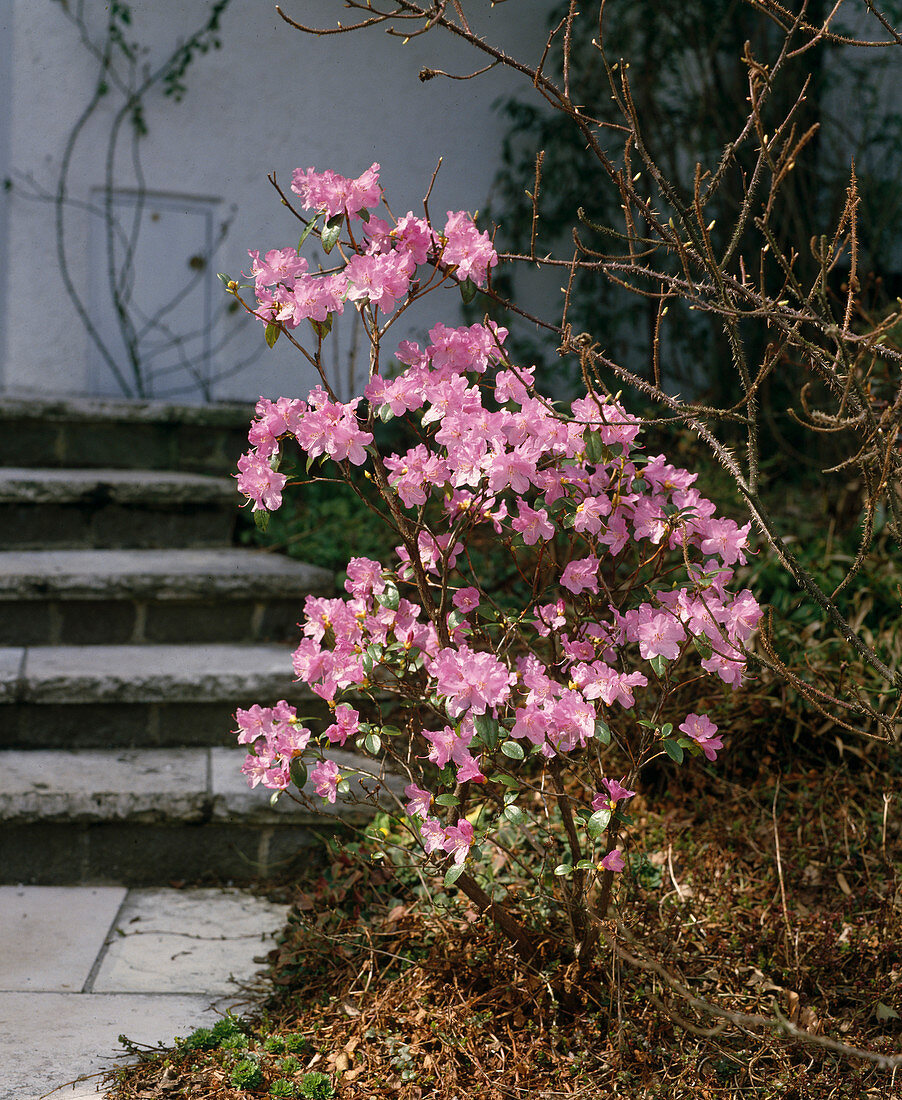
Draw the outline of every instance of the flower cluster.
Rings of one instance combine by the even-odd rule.
[[[341,270],[328,274],[311,274],[307,263],[295,249],[270,249],[261,261],[259,251],[249,252],[257,302],[256,314],[266,323],[276,322],[286,329],[294,329],[306,319],[321,324],[344,311],[346,302],[378,309],[387,317],[408,296],[419,265],[429,263],[460,281],[485,286],[488,270],[499,262],[488,234],[478,230],[469,214],[449,211],[444,228],[439,233],[425,220],[409,212],[394,225],[368,212],[380,204],[379,165],[375,163],[357,179],[349,179],[330,171],[318,173],[313,168],[295,170],[291,189],[301,197],[304,208],[331,221],[344,219],[355,225],[360,241],[351,233],[352,256]]]
[[[721,516],[693,485],[697,476],[641,449],[641,423],[610,396],[592,391],[563,410],[537,393],[533,371],[514,367],[505,354],[506,329],[488,323],[454,328],[435,324],[424,347],[409,341],[398,347],[396,370],[371,375],[362,398],[337,403],[318,386],[305,401],[261,399],[249,436],[252,449],[240,462],[239,488],[257,508],[277,508],[282,484],[274,470],[284,441],[292,439],[308,457],[362,465],[371,460],[396,514],[407,515],[393,563],[356,558],[348,564],[344,598],[307,597],[294,664],[296,676],[335,709],[335,721],[315,741],[285,710],[239,712],[240,740],[253,746],[245,768],[250,782],[283,789],[293,757],[312,751],[319,759],[312,777],[316,791],[333,801],[340,774],[327,749],[351,738],[378,752],[389,727],[362,721],[351,703],[368,694],[394,695],[406,709],[411,751],[396,755],[410,771],[407,812],[426,853],[448,853],[459,867],[479,837],[471,819],[454,811],[459,785],[491,786],[520,766],[579,761],[590,745],[633,736],[639,762],[663,751],[680,760],[685,749],[713,760],[723,744],[711,719],[691,712],[678,728],[638,717],[646,692],[652,714],[663,695],[676,690],[684,667],[696,679],[700,669],[735,690],[743,681],[746,646],[762,613],[751,592],[733,588],[734,567],[745,562],[749,529]],[[373,217],[363,224],[362,243],[343,273],[346,299],[393,307],[407,292],[401,282],[428,256],[479,282],[495,255],[465,215],[451,215],[442,234],[410,214],[393,228]],[[532,597],[516,606],[497,604],[470,567],[466,548],[483,528],[535,577]],[[359,215],[375,194],[375,166],[356,181],[309,171],[294,178],[305,203],[331,214]],[[619,803],[635,795],[622,782],[596,777],[600,791],[585,812],[590,838],[600,843]],[[298,259],[275,251],[254,263],[284,304],[307,274]],[[406,416],[415,426],[417,442],[403,453],[380,454],[374,445],[373,422]],[[615,847],[597,865],[621,871],[624,859]],[[508,822],[517,819],[509,784],[503,802]],[[432,807],[448,807],[445,824]]]

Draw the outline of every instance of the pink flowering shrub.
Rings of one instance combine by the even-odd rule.
[[[295,172],[293,188],[322,224],[323,239],[343,229],[338,270],[315,276],[292,248],[251,254],[257,317],[290,333],[308,318],[320,343],[329,317],[353,304],[371,342],[373,370],[362,395],[342,404],[324,382],[304,399],[260,400],[249,435],[251,450],[239,461],[238,487],[258,511],[278,508],[285,479],[277,470],[282,450],[298,448],[308,465],[329,462],[329,476],[348,477],[361,466],[382,493],[384,513],[399,537],[393,561],[350,560],[341,598],[307,597],[293,664],[296,676],[333,709],[333,724],[314,731],[285,702],[238,712],[239,741],[250,746],[244,770],[249,782],[282,791],[310,776],[317,794],[331,803],[346,786],[351,771],[330,756],[332,747],[351,746],[389,763],[407,777],[405,821],[424,858],[450,882],[472,883],[466,868],[497,843],[524,845],[517,831],[538,833],[564,822],[565,848],[547,853],[546,871],[570,879],[568,904],[583,897],[593,876],[612,877],[626,866],[619,844],[642,766],[663,754],[680,764],[688,753],[714,761],[723,745],[716,723],[682,705],[743,684],[746,646],[762,614],[752,594],[734,586],[734,566],[744,563],[749,529],[721,516],[693,485],[697,476],[641,449],[641,422],[608,393],[590,392],[562,408],[535,390],[533,371],[511,363],[504,350],[506,330],[492,323],[452,328],[436,323],[423,346],[405,341],[386,365],[381,343],[391,321],[417,297],[448,283],[485,285],[497,258],[489,240],[465,213],[450,213],[441,231],[410,212],[396,222],[371,212],[380,200],[377,164],[356,180],[309,170]],[[519,568],[526,597],[487,590],[470,557],[469,546],[486,536],[497,541]],[[382,454],[374,441],[376,423],[405,417],[417,442],[403,453]],[[605,774],[616,757],[620,778]]]

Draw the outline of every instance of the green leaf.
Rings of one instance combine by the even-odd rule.
[[[608,826],[612,815],[611,808],[602,808],[592,814],[587,823],[587,829],[591,838],[596,840],[604,833]]]
[[[381,735],[384,737],[398,736],[401,734],[401,730],[397,726],[391,725],[384,725],[381,729]]]
[[[324,339],[332,329],[333,321],[333,314],[328,312],[325,321],[321,322],[308,317],[308,319],[315,333],[320,340]]]
[[[657,655],[649,660],[654,671],[658,677],[663,677],[667,666],[667,659],[661,655]]]
[[[217,273],[217,277],[223,284],[227,286],[232,280],[230,276],[226,274],[222,273]]]
[[[447,888],[454,884],[464,871],[464,864],[455,865],[448,869],[444,877],[444,884]]]
[[[469,278],[459,283],[460,293],[464,304],[468,304],[474,300],[478,291],[476,284]]]
[[[526,815],[522,809],[512,804],[505,807],[503,811],[503,816],[513,824],[518,825],[524,823],[526,819]]]
[[[523,748],[517,741],[510,740],[505,742],[501,745],[502,753],[512,759],[520,760],[524,759],[525,755]]]
[[[595,723],[595,737],[599,739],[604,745],[610,744],[612,738],[612,734],[608,725],[602,719],[597,719]]]
[[[673,724],[668,722],[663,725],[661,729],[661,735],[664,737],[669,737],[673,730]]]
[[[269,348],[273,348],[281,333],[281,325],[275,322],[270,322],[266,325],[264,335],[265,341]]]
[[[874,1011],[878,1020],[885,1021],[891,1019],[900,1019],[900,1014],[890,1006],[881,1001],[877,1003]]]
[[[315,217],[308,223],[301,236],[297,248],[297,253],[300,254],[303,245],[314,229],[319,216]]]
[[[459,798],[453,794],[449,793],[444,793],[435,797],[434,800],[436,804],[444,806],[451,807],[459,805]]]
[[[381,748],[381,740],[378,734],[372,733],[365,736],[364,745],[367,751],[372,754],[377,754]]]
[[[308,773],[307,767],[300,757],[294,757],[291,761],[289,767],[289,775],[290,779],[299,789],[303,789],[307,781]]]
[[[578,861],[575,866],[577,870],[596,870],[596,864],[590,860],[586,859],[583,859]]]
[[[487,714],[483,714],[474,716],[474,728],[483,745],[489,750],[494,749],[498,743],[500,728],[499,722],[494,718]]]
[[[712,656],[712,646],[711,642],[706,635],[693,635],[692,641],[695,648],[704,661],[708,659]]]
[[[269,523],[270,513],[266,510],[257,510],[252,513],[256,527],[263,532],[265,532]]]
[[[585,451],[587,460],[595,465],[603,461],[605,447],[598,432],[587,430],[584,434]]]
[[[573,867],[568,864],[561,864],[554,868],[554,875],[561,877],[566,876],[572,873]]]
[[[400,601],[400,595],[397,587],[393,583],[389,582],[382,593],[377,594],[376,598],[378,602],[389,610],[394,611],[398,609]]]
[[[339,239],[343,215],[339,214],[325,222],[321,235],[321,241],[323,249],[328,255],[331,251]]]
[[[517,779],[512,776],[506,775],[500,773],[496,773],[489,777],[489,782],[497,782],[509,788],[515,788],[519,789],[520,783]]]
[[[678,742],[672,739],[665,739],[663,742],[664,751],[678,764],[683,764],[684,754],[683,749]]]
[[[390,404],[387,403],[380,406],[378,412],[378,416],[382,422],[389,422],[394,416]]]

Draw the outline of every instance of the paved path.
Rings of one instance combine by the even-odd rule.
[[[122,887],[43,887],[1,886],[0,891],[0,1100],[37,1100],[52,1093],[54,1100],[97,1100],[97,1078],[65,1084],[114,1066],[121,1055],[120,1033],[141,1044],[170,1043],[175,1035],[183,1036],[231,1008],[240,1013],[243,1001],[236,982],[248,982],[261,967],[253,960],[270,950],[273,935],[283,926],[288,909],[237,890],[201,889],[126,889]]]

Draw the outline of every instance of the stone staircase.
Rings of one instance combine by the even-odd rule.
[[[305,594],[333,590],[331,573],[271,554],[232,545],[239,501],[230,473],[246,442],[249,408],[192,408],[104,401],[37,402],[0,397],[0,882],[48,884],[111,882],[134,885],[208,879],[246,881],[270,873],[314,841],[323,821],[285,798],[272,808],[267,790],[250,790],[239,770],[243,755],[232,734],[235,707],[287,698],[312,716],[324,707],[292,681],[289,652]]]

